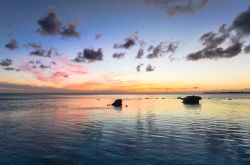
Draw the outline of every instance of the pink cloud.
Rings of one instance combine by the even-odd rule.
[[[20,69],[33,75],[36,79],[44,82],[59,83],[63,81],[68,78],[69,78],[70,75],[79,75],[86,74],[89,72],[87,68],[79,64],[76,64],[72,62],[66,58],[62,56],[56,56],[51,59],[51,61],[45,61],[39,60],[46,65],[50,66],[49,68],[45,69],[40,67],[40,64],[37,65],[33,63],[28,63],[30,62],[26,60],[22,60],[21,63]]]

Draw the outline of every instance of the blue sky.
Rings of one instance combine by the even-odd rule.
[[[250,83],[249,55],[243,51],[236,56],[231,58],[201,59],[196,61],[188,61],[186,58],[188,54],[196,52],[204,47],[198,39],[207,32],[213,32],[217,33],[220,26],[225,23],[230,26],[238,14],[247,10],[250,1],[244,0],[237,1],[233,0],[192,0],[193,5],[184,12],[176,11],[174,15],[169,14],[169,7],[183,6],[187,7],[189,1],[182,0],[172,1],[159,5],[158,1],[150,0],[112,0],[103,1],[99,0],[84,1],[76,0],[69,1],[65,0],[46,0],[42,1],[30,0],[3,0],[0,9],[0,36],[0,54],[2,60],[8,58],[13,61],[12,67],[20,71],[7,71],[3,66],[0,70],[1,77],[0,82],[19,85],[28,85],[38,87],[44,87],[59,88],[63,90],[69,89],[82,91],[89,90],[122,90],[129,91],[133,90],[152,91],[156,89],[160,91],[168,90],[172,91],[191,90],[239,90],[249,88],[248,84]],[[39,26],[38,21],[46,16],[52,9],[57,15],[63,26],[72,21],[76,26],[76,31],[80,33],[80,37],[63,37],[59,34],[55,35],[44,35],[38,32]],[[178,42],[178,47],[172,54],[173,60],[169,59],[169,53],[153,59],[146,58],[148,52],[145,50],[151,45],[156,46],[161,42]],[[60,60],[56,57],[49,58],[30,56],[32,50],[25,47],[26,43],[36,43],[42,45],[44,49],[55,48],[60,55]],[[103,60],[98,61],[77,63],[72,60],[85,49],[92,49],[96,52],[100,47],[103,51]],[[35,70],[23,66],[31,60],[40,60],[43,64],[50,65],[52,60],[57,60],[57,66],[46,69]],[[125,39],[131,37],[136,31],[139,38],[134,46],[128,49],[116,49],[112,46],[117,43],[123,43]],[[143,46],[146,55],[141,59],[135,59],[138,49],[142,40],[147,44]],[[14,50],[10,50],[4,46],[12,39],[16,39],[19,47]],[[121,59],[115,59],[111,56],[116,53],[125,53],[125,57]],[[155,70],[148,72],[144,71],[147,65],[153,66]],[[59,72],[64,74],[56,79],[52,76]],[[140,72],[135,69],[139,64],[144,64]],[[98,34],[102,34],[101,38],[96,41],[95,37]],[[248,35],[242,42],[247,46]],[[94,85],[82,87],[90,83]],[[84,74],[79,73],[78,70],[82,70]],[[38,75],[46,76],[40,79]],[[223,43],[225,48],[228,43]]]

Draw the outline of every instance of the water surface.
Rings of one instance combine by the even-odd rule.
[[[202,95],[203,99],[200,106],[186,106],[176,99],[177,95],[56,95],[35,94],[31,95],[0,95],[0,164],[144,164],[171,164],[224,165],[246,165],[250,163],[250,95]],[[122,98],[127,107],[116,109],[105,105],[112,103],[115,98]],[[233,98],[233,100],[228,100],[228,98]]]

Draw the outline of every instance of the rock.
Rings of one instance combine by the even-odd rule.
[[[232,98],[228,98],[228,100],[232,100]]]
[[[184,99],[181,97],[177,97],[177,99],[182,99],[180,100]]]
[[[110,104],[113,106],[116,107],[122,107],[122,99],[117,99],[113,102],[115,103]]]
[[[199,104],[199,102],[202,98],[200,96],[196,96],[192,95],[194,96],[188,96],[184,98],[182,98],[184,104],[189,104],[194,105],[195,104]]]

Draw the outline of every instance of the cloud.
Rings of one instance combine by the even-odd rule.
[[[83,53],[79,52],[78,51],[77,57],[74,58],[73,61],[78,63],[83,62],[89,61],[87,62],[102,61],[103,59],[103,52],[102,48],[100,48],[96,51],[93,49],[85,48],[83,51]]]
[[[52,36],[61,35],[61,36],[66,38],[73,37],[80,37],[80,33],[76,30],[77,28],[77,24],[72,22],[67,24],[68,25],[64,25],[60,20],[57,13],[56,14],[55,10],[50,8],[48,12],[43,18],[39,19],[37,23],[38,23],[39,27],[37,31],[41,34],[47,36]]]
[[[42,45],[34,42],[31,42],[24,45],[27,49],[28,48],[38,49],[42,48]]]
[[[144,49],[142,48],[140,48],[137,53],[136,57],[134,58],[141,59],[142,57],[143,55],[144,57]]]
[[[8,66],[12,65],[12,60],[7,58],[2,60],[1,59],[0,66],[6,67],[10,67]]]
[[[192,14],[203,8],[207,6],[209,0],[185,0],[187,1],[179,0],[144,0],[145,3],[151,5],[153,5],[166,12],[168,15],[173,16],[183,14]]]
[[[213,49],[207,49],[205,48],[201,50],[194,53],[188,54],[186,58],[187,58],[187,60],[195,61],[201,59],[212,59],[227,58],[231,58],[238,55],[241,52],[243,44],[239,42],[237,43],[235,43],[224,49],[221,47],[220,47]]]
[[[175,52],[178,47],[179,43],[177,42],[160,42],[156,47],[152,46],[152,45],[148,47],[148,51],[152,51],[151,53],[147,55],[148,60],[149,59],[158,58],[164,56],[168,53],[173,53],[171,54],[175,53]]]
[[[150,51],[154,49],[154,46],[152,45],[150,45],[147,50],[148,51]]]
[[[51,58],[52,56],[56,56],[60,54],[53,48],[46,49],[44,48],[38,48],[30,52],[30,55],[34,56],[45,57]]]
[[[3,93],[35,93],[39,92],[44,93],[55,93],[65,92],[68,90],[64,90],[61,88],[45,87],[43,87],[36,86],[25,84],[17,84],[4,82],[0,82],[0,92]]]
[[[80,37],[80,33],[76,30],[77,26],[77,24],[75,23],[68,23],[68,25],[64,27],[63,28],[61,32],[60,30],[60,34],[64,37],[66,38],[73,37],[78,37],[78,38]]]
[[[112,56],[113,58],[120,59],[124,58],[125,53],[124,52],[122,53],[114,53]]]
[[[21,67],[20,65],[21,71],[23,71],[29,73],[34,76],[34,78],[43,82],[48,82],[56,84],[61,82],[62,81],[70,75],[80,75],[87,74],[88,70],[84,67],[78,64],[73,63],[69,60],[62,56],[55,56],[52,61],[48,62],[47,64],[43,64],[41,60],[34,61],[34,60],[27,61],[23,61]],[[56,61],[56,66],[52,63]]]
[[[250,44],[244,47],[244,52],[249,54],[250,52]]]
[[[6,45],[5,43],[5,47],[11,50],[14,50],[18,48],[18,41],[17,43],[16,39],[12,38],[14,39],[11,39]]]
[[[3,67],[4,70],[9,71],[20,71],[20,69],[15,68],[11,66],[13,63],[14,62],[10,59],[6,58],[0,61],[0,66]]]
[[[52,9],[50,8],[48,12],[45,17],[42,18],[38,20],[38,23],[39,27],[38,32],[42,34],[43,35],[56,35],[60,32],[62,24],[58,17],[57,13]]]
[[[179,42],[170,42],[167,48],[167,52],[175,53],[175,52],[179,45]]]
[[[137,66],[136,67],[137,72],[140,72],[141,71],[141,67],[145,64],[140,63],[142,64],[140,64]]]
[[[192,60],[194,61],[202,59],[212,59],[227,58],[231,58],[236,56],[240,54],[243,49],[246,53],[250,51],[250,47],[246,46],[244,48],[244,38],[250,34],[250,7],[248,7],[248,9],[238,14],[238,16],[233,20],[232,24],[228,28],[225,23],[221,25],[217,33],[213,32],[210,32],[206,33],[200,37],[200,41],[204,47],[204,48],[200,50],[193,53],[188,54],[186,57],[187,60]],[[224,46],[227,45],[227,47]]]
[[[51,68],[51,66],[42,64],[41,63],[39,67],[42,69],[46,69]]]
[[[238,15],[234,20],[232,24],[232,28],[236,30],[237,30],[237,32],[242,34],[245,35],[249,35],[250,33],[250,6],[249,6],[246,11],[244,11],[238,14]]]
[[[146,66],[146,72],[150,72],[155,70],[155,67],[149,64]]]
[[[123,43],[120,43],[114,44],[113,48],[119,49],[120,48],[128,49],[134,46],[134,44],[135,46],[138,39],[138,32],[135,32],[132,36],[125,39]]]
[[[96,34],[95,36],[95,40],[99,40],[103,38],[105,36],[102,34]]]

